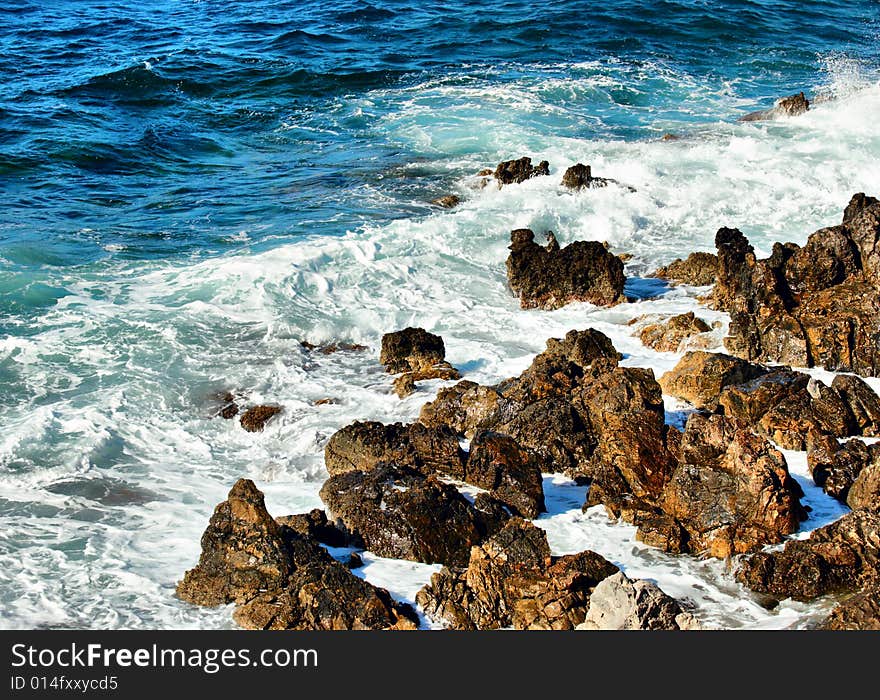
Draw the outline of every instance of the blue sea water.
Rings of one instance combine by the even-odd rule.
[[[551,313],[521,312],[503,286],[507,239],[511,227],[553,228],[561,240],[597,239],[634,256],[627,273],[637,275],[693,250],[710,250],[718,226],[739,225],[762,252],[776,239],[802,241],[814,230],[836,221],[853,191],[880,192],[878,2],[782,0],[434,3],[397,0],[361,2],[15,0],[0,7],[0,357],[0,624],[7,627],[62,626],[140,627],[228,625],[228,611],[200,611],[173,599],[174,582],[197,558],[199,534],[211,509],[239,475],[255,478],[279,514],[319,505],[322,445],[333,431],[356,417],[411,421],[437,385],[399,402],[375,359],[380,334],[413,323],[444,334],[451,359],[476,381],[495,381],[523,368],[549,336],[589,324],[607,331],[632,362],[662,369],[675,361],[633,342],[625,323],[641,314],[696,308],[695,296],[679,291],[625,310],[567,309]],[[705,621],[726,626],[781,626],[808,622],[813,609],[793,604],[772,615],[754,604],[718,569],[632,549],[628,534],[592,520],[558,523],[558,547],[604,542],[620,560],[696,600]],[[211,417],[210,393],[224,390],[285,405],[283,417],[260,435]],[[551,176],[508,189],[479,188],[478,170],[521,155],[551,161]],[[800,118],[741,124],[736,118],[800,90],[830,99]],[[558,187],[562,171],[577,160],[632,186],[574,196]],[[406,599],[424,578],[425,568],[378,561],[365,573]],[[299,347],[300,340],[364,342],[374,353],[314,357]],[[439,211],[429,200],[453,192],[464,200],[454,211]]]

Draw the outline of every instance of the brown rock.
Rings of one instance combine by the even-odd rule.
[[[468,380],[460,382],[452,387],[440,390],[435,401],[426,403],[420,411],[420,422],[429,427],[447,426],[459,434],[471,438],[478,427],[494,414],[501,398],[495,388],[482,386]]]
[[[872,205],[877,204],[879,200],[876,198],[867,196],[863,193],[858,193],[853,195],[843,214],[843,219],[842,223],[846,225],[856,218],[863,210]]]
[[[441,197],[431,200],[431,204],[444,208],[453,208],[462,202],[459,197],[455,195],[446,195]]]
[[[880,580],[875,580],[837,606],[822,625],[822,629],[829,630],[880,630]]]
[[[445,354],[445,346],[442,338],[423,329],[410,327],[400,331],[385,334],[382,338],[382,346],[380,356],[380,361],[389,373],[429,371],[444,362]]]
[[[476,435],[472,442],[469,456],[465,468],[464,481],[491,491],[493,496],[510,507],[514,514],[529,518],[537,518],[545,509],[541,468],[543,463],[536,453],[519,445],[515,440],[505,435],[485,431]]]
[[[693,252],[685,259],[677,259],[668,265],[658,269],[650,276],[666,279],[675,284],[684,284],[696,286],[707,286],[715,283],[718,272],[718,259],[716,255],[708,252]]]
[[[549,175],[549,165],[547,161],[542,161],[536,166],[532,166],[530,157],[523,157],[516,160],[505,161],[499,164],[493,174],[499,185],[517,184],[536,176]]]
[[[713,409],[718,403],[722,391],[726,386],[742,384],[769,372],[766,368],[729,355],[702,351],[692,351],[686,353],[675,367],[660,378],[659,383],[665,393],[687,401],[699,408]]]
[[[801,92],[790,96],[782,98],[776,101],[773,108],[755,112],[740,117],[739,121],[747,122],[769,120],[777,119],[781,117],[789,117],[798,116],[809,110],[810,103],[802,91]]]
[[[368,350],[367,346],[357,344],[342,342],[333,342],[323,345],[318,345],[305,341],[301,341],[300,346],[309,351],[314,351],[326,355],[334,354],[338,352],[362,352]]]
[[[414,376],[412,372],[406,372],[395,378],[393,382],[393,390],[401,399],[405,398],[415,393],[416,389],[414,380]]]
[[[639,336],[643,344],[659,352],[677,352],[682,342],[694,335],[711,331],[710,327],[703,320],[696,317],[692,311],[687,313],[671,317],[666,322],[647,325],[640,331]]]
[[[880,511],[880,448],[876,444],[870,446],[869,451],[872,460],[863,467],[849,489],[846,502],[854,510],[862,509]]]
[[[855,423],[856,434],[866,436],[880,436],[880,398],[865,381],[854,375],[837,375],[832,382],[832,388],[836,390],[846,404]]]
[[[276,522],[281,526],[289,528],[303,537],[334,547],[343,547],[348,545],[348,538],[345,532],[341,530],[328,520],[324,511],[320,509],[313,509],[307,513],[276,517]]]
[[[259,405],[250,408],[241,415],[240,421],[242,426],[246,431],[253,432],[261,432],[264,428],[267,422],[276,415],[282,412],[282,407],[273,405]]]
[[[535,308],[554,309],[575,301],[583,301],[599,305],[615,304],[624,300],[623,289],[625,281],[622,262],[597,241],[577,241],[561,249],[552,233],[548,233],[548,246],[541,246],[534,242],[534,233],[526,228],[511,232],[510,254],[507,260],[507,273],[510,289],[519,297],[522,308]]]

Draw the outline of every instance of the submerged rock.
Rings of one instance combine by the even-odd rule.
[[[406,398],[416,392],[416,388],[414,378],[414,373],[410,372],[402,374],[396,378],[393,383],[393,389],[400,399]]]
[[[321,488],[320,495],[332,517],[366,548],[380,556],[432,563],[462,566],[466,563],[470,549],[498,530],[504,521],[496,513],[487,513],[476,508],[453,486],[442,482],[434,475],[426,476],[408,467],[381,463],[369,472],[349,471],[331,476]]]
[[[418,592],[416,599],[428,617],[454,629],[494,629],[511,626],[517,629],[572,629],[584,620],[591,590],[602,580],[618,571],[617,567],[596,553],[588,551],[561,557],[552,557],[545,532],[523,520],[514,517],[487,543],[472,549],[466,567],[458,569],[445,568],[432,576],[431,582]]]
[[[610,305],[624,301],[623,291],[625,280],[622,261],[606,249],[599,241],[576,241],[561,249],[552,233],[548,233],[548,245],[541,246],[534,242],[534,233],[528,229],[518,229],[511,233],[510,254],[506,262],[508,281],[511,291],[520,298],[521,307],[525,309],[533,308],[554,309],[575,301],[583,301],[599,305]]]
[[[322,345],[317,345],[305,340],[300,343],[301,347],[310,352],[314,351],[324,355],[334,354],[340,352],[362,352],[370,349],[365,345],[342,342],[333,342]]]
[[[716,255],[708,252],[693,252],[685,259],[677,259],[668,265],[658,269],[649,276],[668,280],[674,284],[684,284],[696,286],[707,286],[715,283],[718,272],[718,259]]]
[[[282,407],[274,405],[259,405],[250,408],[241,415],[240,422],[243,428],[249,432],[262,432],[267,422],[283,411]]]
[[[263,495],[250,480],[241,479],[233,487],[227,500],[217,506],[202,539],[202,550],[198,565],[186,573],[177,587],[177,595],[183,600],[199,605],[213,606],[237,603],[234,619],[242,626],[253,629],[415,629],[418,623],[415,613],[409,606],[396,603],[384,589],[377,588],[355,576],[314,541],[277,522],[266,511]]]
[[[549,175],[549,163],[546,161],[542,161],[536,166],[532,166],[532,161],[530,157],[523,157],[519,159],[501,162],[497,167],[493,174],[500,186],[521,183],[534,177]]]
[[[431,200],[431,204],[444,208],[453,208],[460,204],[461,200],[457,195],[445,195]]]
[[[700,629],[700,625],[690,613],[684,611],[678,601],[665,593],[654,583],[643,580],[631,580],[621,571],[602,580],[592,592],[585,621],[576,628],[580,630],[689,630]]]
[[[808,111],[810,107],[810,103],[803,92],[778,99],[773,108],[750,113],[740,118],[739,121],[747,122],[777,119],[786,116],[791,117],[800,115]]]
[[[678,351],[683,342],[698,334],[710,332],[711,328],[701,319],[696,317],[693,311],[671,317],[665,322],[646,325],[638,334],[643,344],[659,352],[674,352]]]

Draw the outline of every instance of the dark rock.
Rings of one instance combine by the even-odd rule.
[[[677,259],[668,265],[658,269],[650,276],[666,279],[675,284],[684,284],[696,286],[707,286],[715,283],[718,272],[718,259],[716,255],[708,252],[693,252],[685,259]]]
[[[238,414],[240,409],[236,402],[236,397],[230,392],[226,391],[224,392],[219,392],[211,397],[213,403],[218,406],[215,415],[227,420],[234,418]]]
[[[414,378],[414,374],[411,372],[406,372],[395,378],[393,385],[394,392],[402,399],[412,395],[416,390]]]
[[[817,437],[811,434],[809,439],[808,466],[815,482],[819,486],[829,495],[843,502],[847,502],[850,490],[860,473],[880,456],[879,448],[872,448],[859,439],[852,439],[842,445],[832,436],[827,434]]]
[[[234,485],[227,500],[217,506],[202,539],[202,551],[198,565],[187,573],[177,587],[177,594],[181,599],[199,605],[214,606],[231,603],[238,604],[233,618],[245,628],[259,629],[416,629],[418,622],[413,610],[392,600],[387,592],[355,577],[314,541],[276,522],[266,510],[263,495],[251,481],[242,479]]]
[[[701,319],[696,317],[692,311],[671,317],[666,322],[646,325],[640,332],[639,336],[643,344],[659,352],[676,352],[683,341],[697,334],[709,332],[711,328]]]
[[[439,390],[436,400],[427,403],[422,407],[419,420],[425,425],[432,428],[447,426],[459,434],[471,438],[479,426],[495,414],[501,397],[495,388],[478,385],[474,382],[465,380],[452,387]]]
[[[857,434],[871,437],[880,435],[880,398],[868,384],[858,377],[853,375],[837,375],[832,382],[832,388],[836,390],[846,404],[854,421]]]
[[[363,560],[360,554],[356,552],[352,552],[349,556],[346,565],[351,570],[361,568],[364,564]]]
[[[783,273],[788,289],[795,298],[805,293],[817,292],[842,282],[858,270],[858,254],[853,243],[843,226],[821,229],[812,234],[804,247],[796,250],[785,262]]]
[[[691,614],[684,611],[678,601],[665,593],[654,583],[643,580],[631,580],[621,571],[602,580],[592,592],[586,619],[577,629],[582,630],[664,630],[699,629],[700,625]]]
[[[444,362],[445,354],[445,346],[442,338],[423,329],[410,327],[403,330],[383,335],[380,357],[380,361],[390,373],[427,371]]]
[[[264,428],[267,422],[276,415],[282,412],[282,407],[273,405],[259,405],[250,408],[241,415],[240,421],[242,426],[246,431],[253,432],[261,432]]]
[[[743,116],[738,120],[745,122],[771,120],[787,116],[789,117],[798,116],[808,111],[810,106],[810,102],[802,92],[777,100],[773,108],[755,112]]]
[[[692,351],[686,353],[675,367],[660,378],[659,383],[665,393],[687,401],[699,408],[714,409],[717,405],[722,391],[726,386],[742,384],[769,372],[766,368],[726,354],[701,351]]]
[[[300,346],[310,352],[314,351],[326,355],[334,354],[338,352],[362,352],[370,349],[365,345],[342,342],[334,342],[323,345],[318,345],[305,341],[301,341]]]
[[[425,473],[440,471],[456,478],[463,478],[465,456],[460,446],[458,436],[446,426],[428,427],[420,423],[405,425],[398,423],[388,425],[372,421],[353,423],[336,432],[330,439],[325,447],[325,466],[331,475],[357,470],[366,471],[373,469],[379,463],[390,462],[413,467]]]
[[[760,419],[757,426],[758,431],[785,449],[804,450],[807,446],[807,436],[810,431],[824,432],[841,437],[854,434],[855,422],[846,404],[837,392],[816,379],[808,379],[800,389],[796,389],[781,397],[778,403],[767,411]]]
[[[461,200],[457,195],[446,195],[441,197],[431,200],[431,204],[444,208],[453,208],[459,204],[460,204]]]
[[[279,525],[287,527],[302,536],[332,547],[343,547],[348,545],[348,537],[346,533],[338,528],[328,520],[324,511],[320,509],[313,509],[307,513],[285,516],[275,518]]]
[[[589,165],[578,163],[568,168],[563,176],[561,184],[566,187],[573,190],[580,190],[586,188],[593,188],[604,187],[611,183],[621,185],[618,181],[608,178],[593,176]],[[634,188],[628,186],[624,186],[630,191],[635,192]]]
[[[820,627],[825,630],[880,630],[880,580],[875,580],[837,606]]]
[[[542,460],[531,450],[521,447],[514,439],[502,434],[484,431],[476,435],[471,444],[470,452],[465,468],[464,481],[491,491],[493,496],[510,507],[514,514],[529,518],[536,518],[545,510],[542,475]]]
[[[494,629],[511,626],[517,629],[572,629],[584,620],[591,591],[599,581],[617,572],[618,568],[596,553],[590,551],[556,558],[551,557],[545,533],[528,522],[515,518],[509,521],[501,531],[483,545],[472,550],[466,569],[444,569],[433,576],[430,583],[417,594],[417,600],[429,617],[455,629]]]
[[[833,523],[813,531],[807,540],[790,540],[781,551],[756,553],[744,561],[736,575],[739,580],[753,590],[778,597],[806,601],[830,593],[857,592],[880,572],[880,513],[858,510],[849,513]]]
[[[501,162],[494,172],[494,176],[500,185],[516,184],[521,183],[533,177],[549,175],[549,163],[546,161],[542,161],[536,166],[532,166],[531,158],[527,157],[523,157],[519,159]]]
[[[554,309],[575,301],[583,301],[599,305],[615,304],[624,300],[623,289],[625,281],[622,262],[597,241],[576,241],[561,249],[552,233],[548,234],[548,246],[541,246],[534,242],[534,233],[527,229],[512,231],[510,253],[506,263],[509,287],[519,297],[522,308],[535,308]]]
[[[443,483],[434,475],[426,477],[413,469],[389,464],[380,464],[369,472],[351,471],[332,475],[321,488],[320,495],[331,515],[367,549],[381,556],[455,566],[465,566],[471,548],[499,529],[502,523],[486,520],[483,511],[476,510],[453,486]]]
[[[846,225],[856,218],[863,210],[872,205],[877,204],[879,200],[873,197],[867,196],[863,193],[858,193],[853,195],[849,203],[845,209],[842,223]]]

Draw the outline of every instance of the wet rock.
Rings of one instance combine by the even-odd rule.
[[[447,209],[456,207],[462,201],[457,195],[445,195],[432,200],[431,199],[431,204]]]
[[[340,352],[362,352],[370,349],[365,345],[342,342],[333,342],[322,345],[318,345],[305,341],[301,341],[300,346],[310,352],[314,351],[324,355],[334,354]]]
[[[601,177],[595,177],[592,175],[591,166],[579,163],[568,168],[563,176],[561,184],[566,187],[573,190],[579,190],[587,188],[593,188],[604,187],[611,183],[620,185],[620,183],[613,179]],[[627,187],[631,191],[635,191],[635,188]]]
[[[851,596],[836,607],[820,627],[825,630],[880,630],[880,580],[874,580],[857,593]]]
[[[284,516],[275,518],[279,525],[286,527],[304,537],[332,547],[343,547],[348,545],[348,537],[346,533],[338,528],[328,520],[324,511],[320,509],[314,509],[306,513]]]
[[[744,561],[736,576],[739,580],[753,590],[780,598],[791,598],[801,601],[807,601],[829,593],[857,592],[880,572],[880,513],[862,510],[851,512],[829,525],[814,530],[806,540],[790,540],[781,551],[756,553]]]
[[[241,415],[240,422],[242,427],[249,432],[262,432],[267,422],[283,411],[282,407],[274,405],[259,405],[250,408]]]
[[[622,262],[598,241],[576,241],[561,249],[552,233],[548,233],[548,245],[541,246],[534,242],[534,234],[529,228],[512,231],[510,253],[506,262],[509,288],[519,297],[522,308],[554,309],[575,301],[583,301],[599,305],[612,305],[624,300],[623,289],[625,281]]]
[[[443,340],[440,336],[428,332],[421,328],[410,327],[403,330],[385,334],[382,338],[380,361],[389,373],[430,371],[436,366],[444,363],[445,353],[445,346]]]
[[[880,511],[880,448],[873,444],[870,448],[871,462],[865,465],[854,481],[847,495],[847,503],[852,510],[862,509]]]
[[[440,471],[456,478],[463,478],[465,457],[455,433],[446,426],[428,427],[420,423],[405,425],[398,423],[388,425],[373,421],[363,422],[358,421],[339,430],[332,436],[325,447],[325,466],[331,475],[357,470],[366,471],[373,469],[378,463],[391,462],[412,467],[426,473]]]
[[[412,395],[416,390],[413,373],[407,372],[395,378],[393,385],[394,392],[402,399]]]
[[[500,528],[501,522],[487,520],[484,511],[478,510],[452,486],[444,483],[433,475],[427,477],[410,468],[381,463],[369,472],[349,471],[331,476],[321,488],[320,495],[332,517],[366,548],[380,556],[456,566],[465,566],[471,547],[481,542]]]
[[[240,409],[236,402],[236,397],[230,392],[219,392],[212,397],[219,407],[216,410],[216,415],[227,420],[234,418],[238,414]]]
[[[551,557],[545,533],[528,522],[515,518],[510,520],[500,532],[484,544],[471,550],[467,567],[463,569],[446,568],[433,576],[430,583],[417,594],[417,600],[429,617],[455,629],[493,629],[512,626],[517,629],[572,629],[583,621],[591,592],[598,582],[617,572],[617,568],[598,554],[588,551],[556,558]]]
[[[726,386],[742,384],[769,372],[766,368],[726,354],[701,351],[691,351],[686,353],[675,367],[660,378],[659,383],[665,393],[689,402],[698,408],[715,409],[722,391]]]
[[[692,311],[687,313],[671,317],[666,322],[646,325],[640,332],[639,336],[643,344],[659,352],[676,352],[684,341],[697,334],[710,332],[711,328],[701,319],[696,317]]]
[[[858,439],[852,439],[841,445],[832,435],[811,433],[808,440],[808,467],[815,482],[829,495],[841,501],[846,502],[851,488],[859,475],[872,462],[877,451]]]
[[[432,428],[447,426],[459,434],[472,438],[477,428],[494,415],[501,398],[496,389],[465,380],[452,387],[439,390],[436,400],[425,404],[421,410],[419,419],[422,424]]]
[[[741,117],[739,121],[747,122],[769,120],[777,119],[783,117],[789,117],[798,116],[808,111],[811,104],[803,92],[778,99],[771,109],[754,112]]]
[[[360,568],[365,564],[360,554],[356,552],[352,552],[349,556],[346,564],[349,569],[352,570]]]
[[[879,200],[874,197],[866,196],[865,193],[858,193],[853,195],[843,214],[843,219],[842,223],[846,225],[856,218],[863,210],[872,205],[877,204]]]
[[[784,263],[783,274],[790,294],[795,297],[811,292],[817,292],[842,282],[858,270],[858,255],[853,242],[843,226],[820,229],[811,235],[805,247],[794,250]]]
[[[700,629],[700,625],[690,613],[684,611],[678,601],[665,593],[654,583],[643,580],[630,580],[621,571],[602,580],[593,591],[585,621],[576,628],[580,630],[667,630]]]
[[[523,157],[519,159],[501,162],[497,167],[493,174],[500,186],[521,183],[533,177],[549,175],[549,163],[546,161],[541,161],[537,166],[533,166],[530,157]]]
[[[708,252],[693,252],[685,259],[677,259],[668,265],[657,269],[651,276],[668,280],[674,284],[684,284],[696,286],[707,286],[715,283],[718,272],[718,259],[716,255]]]
[[[263,495],[250,480],[241,479],[234,485],[227,500],[217,506],[202,539],[202,550],[198,565],[186,573],[177,587],[177,595],[183,600],[199,605],[214,606],[236,602],[235,620],[242,626],[254,629],[411,629],[417,628],[417,619],[411,607],[394,602],[387,592],[355,577],[314,541],[278,523],[266,510]]]
[[[846,404],[855,424],[855,432],[861,436],[880,436],[880,398],[874,390],[862,379],[853,375],[837,375],[832,382],[831,386],[841,397]]]
[[[514,439],[502,434],[485,431],[476,435],[471,444],[469,456],[465,468],[464,481],[491,491],[493,496],[510,507],[514,514],[529,518],[536,518],[545,510],[542,475],[542,461],[536,453],[519,445]]]

